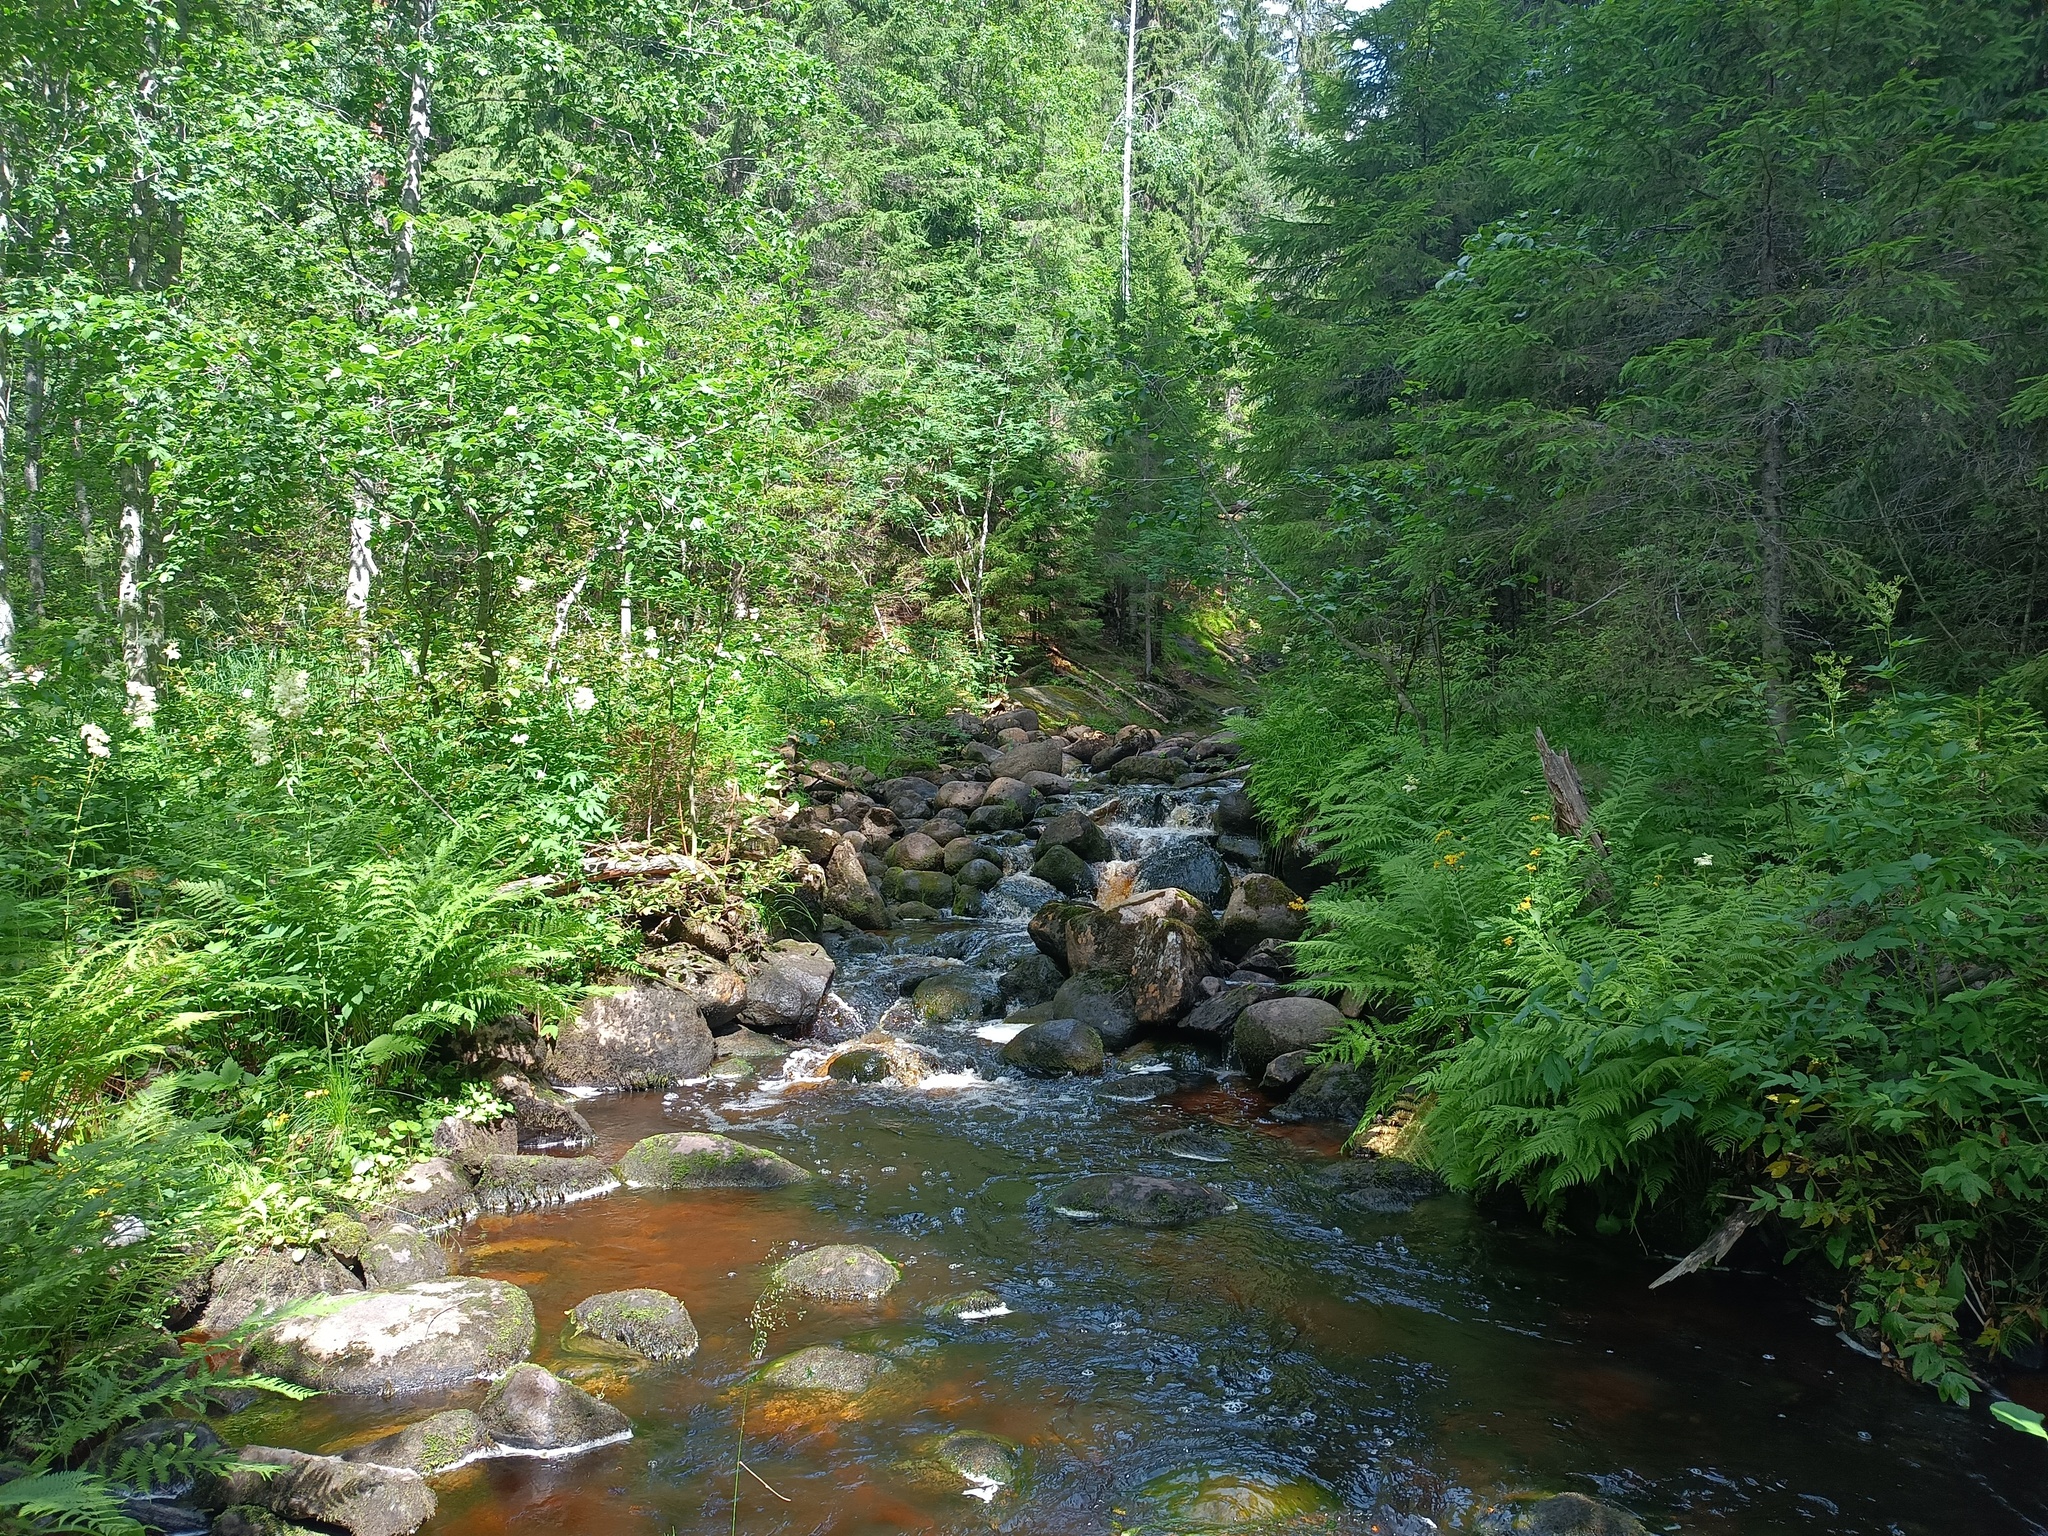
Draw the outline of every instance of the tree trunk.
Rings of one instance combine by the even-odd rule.
[[[47,622],[47,593],[44,532],[39,499],[41,484],[41,444],[46,392],[46,379],[41,343],[32,339],[25,359],[22,434],[24,518],[28,552],[28,580],[31,609],[36,624]]]
[[[350,524],[351,547],[344,601],[356,627],[358,644],[366,673],[370,670],[373,660],[369,621],[369,609],[373,580],[379,569],[374,559],[373,542],[375,527],[374,500],[369,486],[358,478],[352,484],[353,515]]]
[[[1786,602],[1789,556],[1784,523],[1784,452],[1782,416],[1775,407],[1764,415],[1758,483],[1759,603],[1765,696],[1773,730],[1780,747],[1789,739],[1791,723],[1791,693],[1788,674],[1790,648],[1786,627]]]
[[[1139,13],[1138,0],[1129,0],[1128,11],[1123,126],[1120,260],[1120,297],[1123,316],[1128,319],[1131,301],[1130,253],[1135,115],[1135,85],[1136,35]]]
[[[139,728],[148,728],[155,711],[155,691],[151,684],[147,616],[142,585],[145,535],[150,507],[152,467],[145,457],[130,455],[120,463],[121,514],[119,531],[117,609],[122,638],[123,667],[130,719]]]
[[[103,572],[104,556],[94,545],[94,517],[86,484],[85,465],[82,449],[82,422],[74,417],[72,424],[72,464],[74,480],[74,496],[79,529],[81,558],[93,577],[95,612],[103,619],[108,615],[108,605]]]
[[[1553,750],[1539,727],[1535,733],[1536,744],[1553,807],[1553,826],[1560,836],[1583,837],[1604,857],[1609,851],[1598,829],[1593,826],[1590,810],[1578,772],[1567,751]]]
[[[11,377],[4,340],[0,338],[0,669],[11,669],[17,625],[12,599],[8,561],[9,527],[6,470],[6,448],[11,425]]]
[[[408,289],[415,250],[415,222],[421,200],[421,181],[431,133],[431,30],[435,17],[435,0],[418,0],[417,27],[410,79],[410,94],[407,121],[407,152],[399,199],[401,215],[394,233],[388,295],[395,300],[402,297]]]

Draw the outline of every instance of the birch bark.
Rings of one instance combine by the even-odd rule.
[[[417,27],[410,80],[410,93],[407,122],[407,153],[399,200],[401,217],[394,235],[388,294],[394,301],[402,297],[408,288],[415,252],[415,221],[420,205],[423,170],[431,134],[431,31],[436,15],[436,0],[418,0]]]

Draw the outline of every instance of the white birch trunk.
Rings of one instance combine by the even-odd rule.
[[[1138,23],[1138,0],[1129,0],[1123,126],[1120,276],[1120,295],[1124,315],[1128,317],[1131,299],[1130,250],[1135,112],[1135,75],[1136,31]]]
[[[6,449],[11,423],[11,384],[5,348],[0,344],[0,669],[11,669],[17,625],[12,599],[7,560],[9,525],[6,491]]]
[[[427,149],[431,138],[431,30],[435,17],[435,0],[418,0],[418,18],[407,120],[407,153],[399,200],[401,217],[394,237],[388,295],[395,301],[407,291],[415,250],[415,223],[421,200],[421,184]]]
[[[151,471],[147,460],[131,457],[123,460],[120,469],[121,507],[118,547],[117,611],[122,637],[122,652],[130,721],[138,728],[147,729],[152,722],[156,707],[155,689],[150,682],[148,619],[142,584]]]

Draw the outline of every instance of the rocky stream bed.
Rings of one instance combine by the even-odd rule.
[[[315,1251],[270,1251],[223,1264],[192,1323],[259,1370],[321,1390],[305,1403],[228,1391],[209,1420],[145,1425],[129,1436],[211,1435],[278,1470],[159,1490],[134,1508],[153,1529],[253,1533],[765,1532],[1338,1530],[1404,1536],[1435,1530],[1617,1536],[1633,1531],[1920,1533],[2048,1529],[2035,1446],[1938,1405],[1836,1343],[1835,1326],[1776,1281],[1729,1271],[1650,1295],[1659,1256],[1551,1236],[1453,1195],[1399,1156],[1343,1156],[1368,1081],[1308,1057],[1342,1022],[1334,1006],[1283,991],[1301,903],[1268,873],[1226,740],[1047,731],[1026,711],[960,722],[968,740],[950,770],[876,783],[835,764],[810,768],[811,805],[779,823],[825,926],[819,940],[755,948],[679,918],[649,956],[662,976],[592,999],[543,1057],[495,1078],[514,1115],[486,1126],[450,1120],[390,1203]],[[1401,1151],[1398,1118],[1372,1145]]]

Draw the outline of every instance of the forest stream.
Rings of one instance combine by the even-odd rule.
[[[1267,1098],[1215,1051],[1174,1043],[1138,1046],[1094,1077],[1019,1077],[1001,1058],[1019,1024],[920,1013],[907,994],[936,974],[993,1000],[1002,972],[1034,951],[1023,911],[996,890],[979,920],[911,923],[880,935],[827,935],[838,968],[821,1035],[744,1075],[583,1101],[608,1165],[646,1136],[711,1131],[778,1153],[818,1176],[780,1189],[636,1190],[472,1222],[460,1233],[461,1272],[522,1286],[540,1322],[534,1359],[625,1410],[632,1438],[567,1456],[485,1459],[439,1477],[435,1536],[538,1532],[1160,1531],[1278,1522],[1388,1533],[1505,1528],[1527,1498],[1576,1490],[1633,1511],[1652,1528],[1707,1533],[1939,1533],[2041,1530],[2048,1512],[2032,1443],[1938,1402],[1844,1345],[1836,1319],[1775,1275],[1735,1267],[1648,1291],[1665,1260],[1630,1243],[1561,1236],[1342,1154],[1338,1130],[1276,1123]],[[479,1394],[471,1387],[436,1397],[266,1400],[219,1423],[228,1440],[340,1452]],[[702,1339],[688,1361],[631,1366],[579,1356],[559,1343],[563,1314],[590,1295],[639,1286],[681,1297]],[[1195,1181],[1230,1207],[1185,1226],[1150,1229],[1088,1219],[1074,1181],[1127,1173]],[[902,1278],[879,1299],[839,1305],[770,1294],[772,1267],[825,1244],[867,1244],[898,1264]],[[1133,795],[1106,829],[1124,856],[1159,838],[1203,837],[1222,784]],[[842,1346],[879,1365],[859,1392],[786,1392],[756,1380],[763,1364],[809,1346]],[[866,1083],[824,1076],[826,1059],[873,1029],[914,1069]]]

